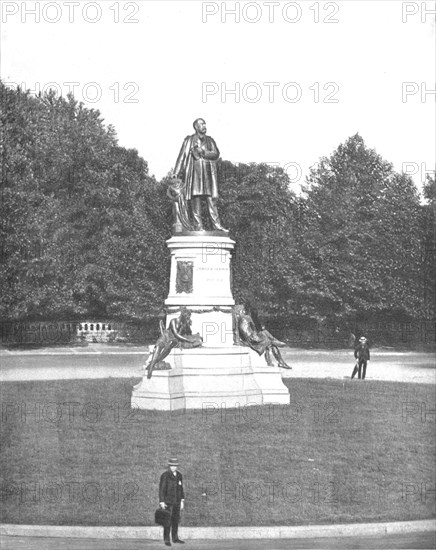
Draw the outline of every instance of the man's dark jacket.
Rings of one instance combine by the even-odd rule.
[[[360,361],[365,361],[370,360],[370,352],[369,347],[367,343],[363,344],[358,344],[358,345],[355,349],[354,354],[355,358],[359,360]]]
[[[169,469],[161,475],[159,487],[159,502],[164,502],[169,505],[174,504],[180,504],[181,500],[184,499],[184,495],[182,475],[180,472],[176,471],[176,476]]]

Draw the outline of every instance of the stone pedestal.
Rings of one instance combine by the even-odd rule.
[[[261,389],[263,400],[263,404],[290,404],[290,396],[288,388],[284,384],[282,380],[282,374],[283,370],[277,366],[277,363],[274,359],[274,366],[268,366],[264,356],[259,356],[255,351],[248,349],[251,364],[255,380]]]
[[[145,377],[132,391],[132,407],[155,410],[199,409],[218,406],[227,408],[274,403],[287,404],[290,400],[289,392],[282,382],[280,368],[267,366],[264,357],[259,357],[251,348],[234,345],[232,307],[234,303],[231,291],[231,278],[230,261],[235,242],[223,233],[213,234],[193,233],[174,236],[167,241],[171,254],[171,271],[169,295],[165,302],[167,310],[166,327],[174,317],[178,317],[183,305],[191,311],[192,333],[200,333],[203,339],[203,347],[194,349],[174,349],[165,360],[171,366],[171,370],[154,370],[151,380]]]
[[[288,389],[283,385],[280,368],[267,366],[264,359],[248,348],[240,346],[200,348],[187,350],[174,349],[165,361],[171,365],[172,369],[154,371],[151,379],[144,378],[133,390],[132,399],[132,408],[155,410],[206,409],[231,408],[267,404],[288,404],[290,400]]]
[[[232,307],[234,303],[231,291],[231,272],[230,267],[231,253],[234,248],[235,242],[224,234],[220,236],[199,234],[193,233],[189,236],[175,236],[168,240],[167,244],[171,252],[171,270],[169,295],[165,302],[168,311],[167,320],[167,326],[171,319],[179,315],[181,306],[185,306],[191,311],[192,329],[193,333],[199,332],[203,339],[204,345],[210,347],[227,347],[233,345]]]

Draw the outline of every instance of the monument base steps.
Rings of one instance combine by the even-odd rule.
[[[230,347],[202,348],[184,350],[174,349],[164,361],[171,365],[171,369],[154,371],[151,379],[147,379],[145,374],[142,381],[133,388],[132,399],[132,408],[170,411],[183,409],[232,408],[251,405],[274,404],[289,404],[290,398],[289,391],[282,382],[281,369],[275,366],[271,367],[266,364],[264,357],[259,357],[252,349],[242,346],[228,346]]]

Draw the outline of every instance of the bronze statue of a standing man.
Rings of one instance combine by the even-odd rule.
[[[183,182],[183,199],[190,202],[193,220],[192,229],[196,231],[204,231],[201,215],[201,202],[202,196],[206,201],[209,214],[214,230],[228,231],[222,227],[217,210],[218,188],[217,168],[216,163],[220,155],[218,148],[213,138],[207,135],[206,122],[201,118],[197,118],[193,124],[196,133],[185,138],[173,172],[175,178],[180,178]],[[182,218],[181,223],[185,225]]]

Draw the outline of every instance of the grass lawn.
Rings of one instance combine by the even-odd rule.
[[[435,415],[426,415],[435,405],[435,387],[427,385],[373,381],[305,379],[287,380],[292,401],[290,406],[266,406],[227,410],[218,407],[183,413],[130,411],[130,396],[135,379],[106,379],[63,381],[5,383],[2,388],[1,456],[2,488],[1,521],[5,523],[100,525],[152,525],[158,500],[158,482],[168,457],[178,456],[185,482],[186,508],[182,522],[186,525],[285,525],[319,523],[410,520],[435,517]]]

